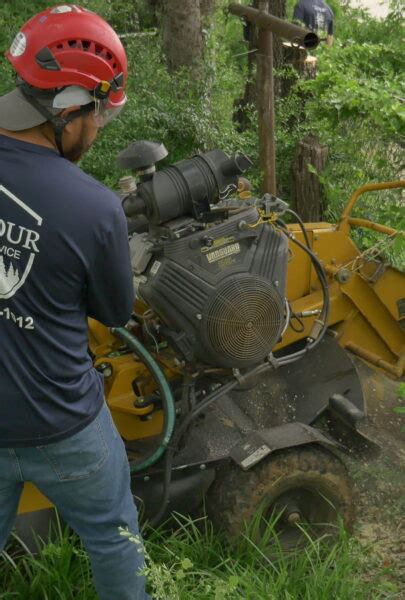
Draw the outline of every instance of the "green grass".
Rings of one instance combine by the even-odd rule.
[[[342,529],[335,542],[309,540],[305,549],[295,553],[283,554],[278,547],[274,532],[275,520],[269,523],[266,538],[255,544],[257,523],[253,523],[243,536],[230,546],[223,537],[214,531],[206,518],[195,521],[178,516],[176,529],[169,531],[147,531],[146,548],[147,564],[146,571],[152,597],[156,600],[255,600],[372,600],[400,598],[399,591],[391,581],[390,570],[378,566],[372,548],[363,547],[353,538],[349,538]],[[0,562],[1,600],[96,600],[97,596],[92,585],[88,559],[77,538],[59,529],[52,543],[40,544],[40,553],[34,556],[28,552],[16,552],[16,543]]]

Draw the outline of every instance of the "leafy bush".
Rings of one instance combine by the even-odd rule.
[[[222,59],[217,57],[214,64],[210,63],[207,69],[207,78],[203,85],[191,81],[186,70],[173,75],[168,74],[157,39],[153,36],[147,39],[134,37],[125,41],[130,65],[133,65],[128,85],[128,101],[122,116],[106,130],[102,132],[93,148],[83,160],[83,168],[110,185],[116,182],[120,174],[115,166],[114,157],[131,142],[142,139],[150,139],[164,143],[170,154],[166,163],[179,160],[197,152],[203,152],[218,146],[229,153],[239,149],[251,155],[255,153],[255,141],[252,135],[242,136],[236,132],[232,119],[232,96],[234,76],[233,70],[222,69],[218,64]],[[210,52],[215,53],[215,46]]]
[[[287,158],[286,163],[278,164],[281,183],[288,197],[290,160],[297,141],[308,133],[317,134],[329,150],[327,166],[320,177],[325,187],[328,204],[327,219],[336,221],[352,193],[364,183],[398,180],[403,173],[404,86],[401,76],[404,60],[401,48],[402,31],[399,4],[396,0],[391,3],[391,12],[385,21],[371,18],[366,11],[341,5],[336,21],[336,39],[332,48],[321,46],[316,52],[318,59],[318,73],[315,79],[297,82],[290,96],[281,101],[278,109],[279,127],[279,154]],[[405,229],[404,199],[398,190],[376,192],[362,196],[354,213],[399,229]],[[405,268],[405,242],[398,237],[388,256],[399,268]],[[358,230],[354,236],[362,248],[368,248],[380,238],[369,230]]]
[[[236,64],[232,63],[221,29],[226,16],[220,10],[217,14],[218,23],[207,31],[206,72],[205,81],[199,84],[192,81],[188,70],[172,75],[168,73],[160,47],[158,32],[150,31],[150,35],[124,38],[129,64],[128,103],[120,118],[100,134],[96,143],[82,163],[84,169],[108,185],[115,186],[121,174],[117,168],[115,158],[119,151],[135,140],[152,139],[164,143],[169,151],[168,162],[176,161],[197,152],[219,147],[230,153],[238,149],[254,156],[257,152],[254,134],[243,136],[237,133],[232,118],[232,110],[236,87],[241,88],[243,83]],[[137,29],[140,15],[143,23],[147,21],[147,8],[143,0],[130,3],[123,0],[81,0],[81,5],[97,12],[111,22],[119,33]],[[3,51],[7,49],[19,28],[28,18],[49,5],[49,0],[35,0],[28,4],[22,0],[7,1],[0,6],[0,46]],[[7,60],[1,60],[0,95],[14,88],[15,75]]]
[[[290,193],[290,166],[296,143],[308,133],[316,133],[329,148],[328,164],[321,176],[326,189],[329,220],[336,220],[348,198],[357,187],[367,182],[397,179],[401,173],[402,132],[404,120],[402,70],[400,0],[392,0],[390,17],[381,21],[371,18],[365,10],[353,9],[334,0],[332,4],[336,17],[336,38],[333,48],[320,47],[316,52],[319,60],[318,76],[314,80],[297,81],[289,97],[278,101],[276,109],[277,162],[279,193],[288,201]],[[227,2],[222,0],[206,33],[205,76],[201,83],[193,82],[188,70],[172,75],[168,73],[161,51],[158,32],[148,30],[149,35],[124,38],[129,60],[128,103],[119,120],[103,131],[93,148],[83,160],[83,168],[110,186],[116,186],[120,175],[115,159],[118,152],[134,140],[151,139],[165,143],[169,153],[166,163],[176,161],[198,152],[218,147],[230,152],[240,150],[252,157],[256,165],[250,177],[258,188],[260,183],[260,172],[258,166],[258,136],[255,112],[252,106],[252,125],[246,132],[238,133],[233,120],[234,101],[242,95],[246,77],[246,44],[242,38],[242,28],[239,20],[224,10]],[[125,0],[81,0],[82,5],[103,15],[121,32],[150,26],[151,18],[146,0],[139,0],[129,3]],[[22,0],[6,0],[0,6],[0,46],[5,50],[21,24],[30,16],[47,5],[50,0],[37,0],[27,3]],[[403,226],[403,204],[397,192],[379,192],[361,200],[359,207],[369,218],[399,227]],[[0,94],[13,87],[13,73],[6,61],[1,61]],[[357,240],[366,247],[374,242],[375,236],[360,231]],[[294,73],[288,65],[279,76],[294,77]],[[294,0],[288,0],[290,14]]]

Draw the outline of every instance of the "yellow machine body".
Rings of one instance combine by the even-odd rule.
[[[350,236],[351,227],[366,227],[392,237],[403,236],[403,232],[362,219],[350,218],[351,211],[362,193],[376,189],[404,188],[404,181],[363,186],[352,196],[337,225],[323,222],[304,224],[313,251],[321,262],[328,276],[330,299],[329,327],[334,331],[339,344],[391,378],[399,379],[405,371],[405,274],[359,250]],[[106,327],[93,320],[89,320],[89,346],[95,358],[95,366],[104,371],[106,399],[119,432],[126,441],[157,437],[164,427],[162,410],[154,410],[153,404],[142,408],[142,398],[153,392],[155,385],[146,368],[132,353],[119,354],[121,343]],[[294,244],[290,244],[290,260],[288,265],[287,294],[293,312],[304,314],[322,308],[322,295],[319,282],[308,255]],[[31,484],[26,484],[18,511],[25,513],[49,507],[51,503]],[[182,376],[182,362],[170,348],[164,348],[155,356],[170,381]],[[309,336],[317,318],[316,314],[302,319],[304,327],[299,333],[288,327],[275,351]],[[304,243],[303,235],[299,225],[293,224],[287,227],[298,240]],[[138,312],[146,311],[146,306],[140,304],[135,307]]]

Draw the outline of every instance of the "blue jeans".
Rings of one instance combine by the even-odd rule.
[[[150,598],[145,591],[145,578],[138,573],[144,567],[144,557],[141,544],[136,544],[120,534],[119,527],[127,528],[135,535],[139,534],[137,512],[130,489],[130,474],[124,445],[113,422],[109,409],[104,405],[96,418],[80,432],[63,441],[43,446],[13,449],[0,448],[0,550],[4,548],[16,516],[16,512],[24,481],[32,481],[57,508],[62,517],[79,535],[90,557],[94,581],[100,600],[146,600]]]

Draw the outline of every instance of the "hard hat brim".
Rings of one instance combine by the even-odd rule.
[[[26,100],[21,91],[18,88],[5,95],[0,97],[0,127],[10,131],[20,131],[34,127],[46,122],[47,118],[39,112]]]

